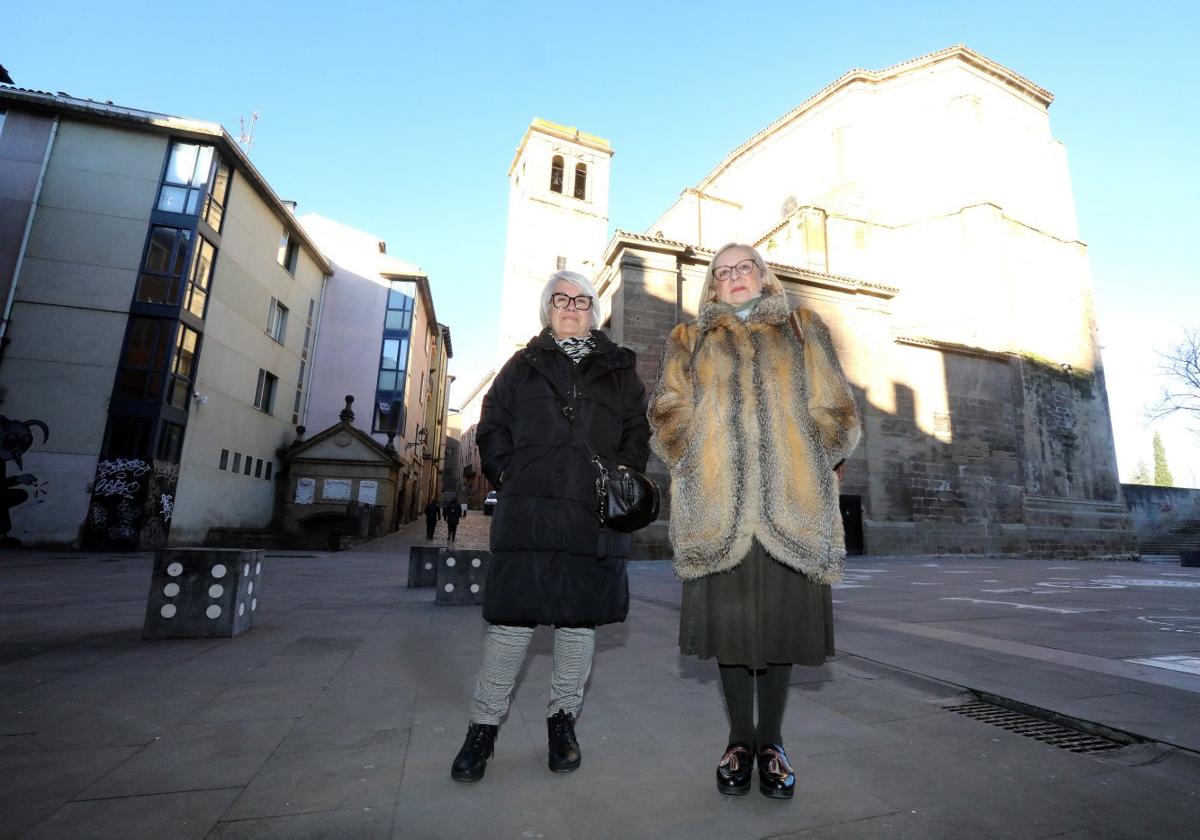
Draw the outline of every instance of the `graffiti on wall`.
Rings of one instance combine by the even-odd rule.
[[[101,543],[113,548],[133,549],[137,547],[143,509],[152,473],[152,465],[141,458],[112,458],[100,460],[97,465],[87,523],[87,531]]]
[[[179,464],[155,461],[143,507],[140,546],[144,548],[155,548],[165,546],[174,510],[174,501],[179,475]]]
[[[44,495],[47,482],[39,482],[36,476],[28,472],[8,476],[8,465],[11,460],[18,470],[22,470],[22,455],[30,449],[34,442],[33,428],[41,430],[44,445],[49,435],[47,424],[39,420],[16,421],[0,415],[0,477],[2,481],[3,497],[0,501],[0,539],[6,545],[19,545],[19,541],[8,536],[13,526],[11,515],[12,509],[26,502],[32,496]]]
[[[88,542],[116,549],[156,548],[165,545],[175,507],[175,498],[179,475],[179,464],[161,461],[149,461],[137,458],[112,458],[98,461],[92,492],[92,499],[85,525]]]

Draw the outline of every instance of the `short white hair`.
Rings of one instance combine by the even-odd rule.
[[[596,290],[591,282],[584,276],[576,272],[565,270],[560,270],[552,274],[543,289],[540,298],[540,318],[543,328],[550,326],[550,299],[559,281],[564,281],[576,287],[579,292],[592,298],[592,306],[586,311],[590,317],[589,329],[598,329],[600,325],[600,303]]]

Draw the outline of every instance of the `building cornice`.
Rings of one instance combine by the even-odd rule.
[[[325,275],[333,275],[332,265],[296,218],[290,207],[280,198],[233,138],[220,124],[179,117],[77,98],[60,92],[56,94],[0,85],[0,102],[9,102],[36,112],[72,117],[84,121],[213,143],[235,170],[248,180],[260,196],[276,213],[292,235],[302,242]]]
[[[877,85],[940,63],[957,60],[986,74],[1043,107],[1049,107],[1054,95],[1017,73],[961,44],[953,46],[879,70],[852,69],[792,110],[757,133],[731,152],[706,176],[694,188],[702,192],[740,158],[755,148],[780,129],[804,115],[839,92],[856,84]]]
[[[607,139],[581,131],[573,126],[564,126],[550,121],[535,117],[524,134],[517,149],[507,174],[511,175],[526,146],[529,139],[535,131],[557,139],[566,140],[610,157],[614,154],[611,145]]]
[[[975,346],[916,336],[897,335],[892,339],[898,344],[980,357],[1006,362],[1018,357],[1012,352],[990,350]]]
[[[853,278],[816,271],[808,268],[781,263],[767,261],[767,266],[782,280],[835,289],[846,293],[863,294],[890,300],[899,293],[899,288]],[[619,251],[623,248],[630,247],[658,252],[688,259],[699,265],[707,264],[715,252],[711,249],[686,243],[617,229],[605,251],[604,259],[605,266],[613,264]]]

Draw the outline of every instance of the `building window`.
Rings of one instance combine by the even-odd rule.
[[[200,339],[199,333],[189,327],[180,324],[172,367],[172,377],[169,404],[186,411],[191,394]]]
[[[112,417],[110,419],[103,451],[103,458],[115,458],[119,457],[144,459],[148,457],[153,424],[151,418],[139,417]]]
[[[184,431],[183,427],[175,423],[163,422],[160,431],[157,456],[158,460],[177,464],[180,460]]]
[[[229,457],[230,453],[229,450],[222,448],[219,461],[219,470],[226,470],[228,466]]]
[[[246,476],[250,476],[252,468],[253,461],[254,459],[248,454],[245,456],[243,474]]]
[[[557,256],[556,259],[556,270],[560,271],[566,268],[566,256]]]
[[[215,171],[205,205],[202,217],[211,227],[219,233],[222,225],[231,177],[230,167],[218,157]]]
[[[201,235],[198,239],[198,245],[189,278],[187,294],[184,303],[185,308],[193,315],[201,319],[205,318],[206,307],[216,249]]]
[[[254,406],[268,414],[272,414],[277,382],[276,376],[260,368],[258,376]]]
[[[278,263],[290,274],[294,275],[297,266],[299,250],[299,244],[291,238],[290,233],[286,230],[282,232],[277,258]]]
[[[214,148],[176,141],[172,146],[157,205],[157,210],[195,215],[199,212],[201,198],[210,174]]]
[[[285,342],[287,319],[289,310],[279,302],[276,298],[272,297],[270,301],[266,333],[277,342],[281,344]]]
[[[273,462],[267,461],[265,465],[265,470],[264,479],[269,480],[271,479],[273,470]]]
[[[235,452],[233,457],[232,472],[236,473],[240,472],[242,456],[241,453],[237,453]]]
[[[310,299],[307,312],[307,316],[301,353],[301,362],[297,382],[292,417],[292,425],[298,425],[300,421],[300,413],[305,373],[307,364],[312,333],[315,308],[315,299]]]
[[[578,163],[575,168],[574,194],[574,198],[581,200],[586,199],[587,170],[587,166],[583,163]]]
[[[389,291],[383,335],[372,430],[377,432],[400,431],[403,427],[404,402],[413,312],[415,303],[414,298],[403,291],[409,284],[395,281]]]
[[[117,375],[115,392],[118,397],[131,399],[156,401],[161,398],[166,367],[175,325],[174,321],[150,318],[131,318],[125,349],[120,368]]]
[[[150,228],[149,238],[138,285],[136,300],[147,303],[177,305],[179,298],[193,234],[191,230],[155,225]]]
[[[550,191],[561,194],[563,191],[564,167],[563,157],[560,155],[555,155],[552,160],[550,184]]]
[[[257,458],[255,462],[254,474],[256,478],[261,478],[263,469],[263,462],[261,458]]]
[[[219,231],[221,225],[231,172],[227,164],[216,155],[212,146],[175,141],[172,145],[157,204],[157,210],[196,216],[200,211],[203,198],[204,219]]]

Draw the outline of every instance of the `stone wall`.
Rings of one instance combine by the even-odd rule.
[[[1027,356],[920,339],[895,338],[888,303],[891,290],[804,270],[775,266],[794,303],[815,309],[830,326],[838,352],[863,413],[864,441],[848,461],[841,494],[861,501],[865,554],[1007,554],[1055,557],[1129,557],[1137,554],[1136,544],[1118,484],[1102,372],[1078,371]],[[610,328],[613,338],[638,353],[638,370],[649,391],[655,386],[664,339],[676,322],[693,318],[708,252],[674,243],[618,234],[598,286],[612,308]],[[665,522],[635,535],[635,552],[642,557],[670,556]],[[667,490],[670,479],[663,464],[652,458],[649,471]]]

